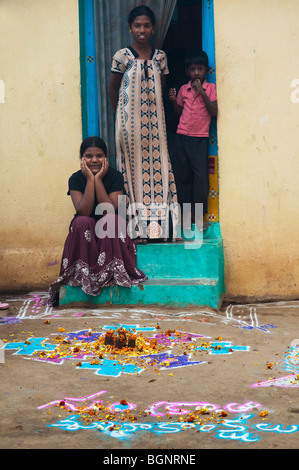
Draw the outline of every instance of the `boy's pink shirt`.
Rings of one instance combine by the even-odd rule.
[[[211,116],[207,110],[202,97],[195,92],[191,85],[191,81],[181,87],[177,96],[177,102],[183,109],[180,118],[177,130],[177,133],[190,136],[199,137],[209,137],[209,129],[211,120]],[[216,88],[215,83],[210,83],[205,80],[202,85],[207,95],[211,101],[217,101]]]

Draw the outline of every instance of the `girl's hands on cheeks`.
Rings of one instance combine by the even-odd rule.
[[[102,180],[107,173],[109,168],[109,163],[107,158],[106,156],[103,162],[100,170],[99,171],[95,176],[96,179],[98,179]]]
[[[87,165],[86,161],[84,157],[82,157],[80,162],[81,170],[83,174],[86,178],[86,179],[90,179],[94,177],[93,173]]]

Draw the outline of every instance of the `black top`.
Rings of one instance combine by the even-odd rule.
[[[113,192],[117,192],[121,191],[125,194],[123,175],[117,170],[109,166],[108,170],[102,181],[106,191],[108,195]],[[83,174],[81,170],[73,173],[68,182],[68,186],[69,188],[67,194],[70,195],[70,191],[73,190],[78,191],[84,194],[87,182],[86,178]],[[95,199],[94,207],[90,216],[97,219],[101,217],[95,215],[95,209],[99,202]]]

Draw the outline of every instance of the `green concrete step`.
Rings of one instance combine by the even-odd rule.
[[[146,274],[151,279],[165,279],[179,278],[186,279],[214,277],[221,275],[220,271],[222,266],[219,259],[222,254],[223,241],[219,239],[211,240],[204,240],[200,244],[197,240],[193,243],[188,242],[168,243],[156,243],[144,245],[139,245],[137,249],[137,262],[138,268]]]
[[[205,231],[200,233],[194,225],[193,230],[188,235],[189,239],[184,239],[184,242],[170,243],[151,243],[144,245],[138,245],[137,252],[137,264],[139,269],[146,273],[149,279],[170,279],[174,278],[179,279],[216,278],[221,279],[224,275],[223,242],[220,232],[219,224],[213,224]],[[193,240],[190,241],[190,234],[193,234]]]
[[[59,300],[60,306],[85,302],[93,304],[137,305],[201,306],[205,305],[219,310],[225,290],[224,283],[224,266],[223,243],[218,222],[214,223],[203,232],[199,232],[194,225],[191,232],[187,233],[183,242],[171,243],[151,243],[137,246],[137,265],[148,277],[148,281],[142,284],[129,289],[117,286],[104,288],[99,296],[93,297],[84,293],[80,287],[61,286]]]
[[[80,302],[87,303],[95,307],[97,305],[135,305],[154,305],[176,307],[201,306],[208,306],[212,308],[219,309],[221,305],[223,293],[218,279],[214,278],[205,279],[201,278],[190,280],[150,280],[138,286],[132,286],[130,289],[116,286],[105,288],[99,296],[93,297],[84,293],[80,287],[61,286],[60,291],[60,295],[59,302],[60,306],[75,304]]]

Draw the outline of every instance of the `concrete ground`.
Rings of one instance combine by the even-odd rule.
[[[90,309],[84,305],[71,308],[49,309],[44,304],[45,292],[33,292],[24,295],[2,296],[1,301],[9,302],[9,309],[0,311],[0,323],[2,346],[0,359],[1,381],[0,385],[1,409],[0,449],[103,449],[127,452],[136,449],[174,450],[223,449],[298,449],[299,438],[299,301],[244,305],[226,304],[217,312],[208,308],[177,309],[148,307],[122,308],[105,305]],[[103,342],[108,330],[115,331],[122,326],[127,334],[136,334],[137,348],[110,350]]]

